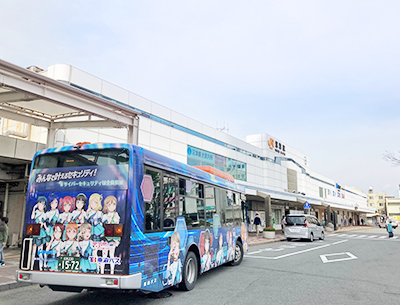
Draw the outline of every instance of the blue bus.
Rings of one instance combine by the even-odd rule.
[[[17,278],[21,282],[36,283],[56,291],[76,291],[102,289],[137,290],[156,292],[176,285],[183,290],[194,289],[198,275],[223,264],[239,265],[248,247],[244,188],[219,176],[171,159],[135,145],[127,144],[102,144],[78,143],[78,145],[47,149],[36,153],[33,160],[28,187],[21,257]]]

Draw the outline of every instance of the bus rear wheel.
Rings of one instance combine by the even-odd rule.
[[[190,251],[186,257],[182,270],[182,280],[180,284],[179,283],[179,288],[182,290],[188,291],[192,290],[195,286],[197,280],[198,272],[198,267],[197,258],[195,254],[191,251]]]
[[[235,255],[234,260],[230,262],[230,265],[235,266],[236,266],[240,264],[243,258],[243,248],[242,244],[238,239],[236,242],[235,251]]]

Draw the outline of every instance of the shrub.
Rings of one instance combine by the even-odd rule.
[[[266,227],[262,230],[265,231],[275,231],[275,228],[273,228],[269,226],[270,227]]]

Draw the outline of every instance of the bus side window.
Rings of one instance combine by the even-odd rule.
[[[234,225],[236,226],[241,225],[242,219],[241,215],[242,213],[241,206],[240,195],[237,193],[233,193],[233,213]]]
[[[177,179],[176,177],[164,174],[163,179],[163,209],[164,213],[163,224],[165,230],[172,230],[175,228],[175,224],[176,218],[178,214],[178,210],[177,193],[176,194],[177,186]]]
[[[160,199],[161,195],[160,191],[161,189],[161,173],[147,169],[145,174],[151,175],[153,180],[154,190],[153,197],[151,202],[145,202],[145,231],[153,231],[161,229],[161,225],[160,221],[161,213]]]
[[[185,219],[187,227],[205,227],[205,210],[203,196],[204,196],[203,185],[194,181],[190,180],[179,179],[179,215],[183,216]]]
[[[206,215],[206,222],[207,226],[213,227],[213,223],[214,215],[216,211],[215,188],[212,186],[206,185],[205,188],[205,195]]]
[[[219,214],[221,226],[227,226],[227,213],[229,210],[227,212],[228,207],[228,202],[227,191],[223,189],[217,188],[215,188],[216,209],[216,212]]]

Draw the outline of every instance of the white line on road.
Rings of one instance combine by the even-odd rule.
[[[245,255],[245,257],[257,258],[271,260],[275,260],[291,256],[301,254],[307,252],[316,250],[320,249],[345,242],[349,241],[347,240],[343,240],[330,244],[326,244],[312,248],[307,249],[305,250],[294,252],[287,254],[275,257],[269,257],[253,255],[249,256],[248,255],[252,253],[250,253]]]
[[[374,238],[379,236],[376,235],[372,235],[367,238]]]
[[[343,252],[341,253],[336,253],[332,254],[320,255],[320,257],[323,263],[327,263],[343,261],[348,260],[357,259],[359,258],[349,252]],[[348,257],[338,259],[334,259],[330,260],[326,257],[331,256],[337,256],[340,255],[347,255]]]
[[[338,241],[331,244],[335,245],[338,244],[349,241],[347,240],[341,240],[343,241]]]

